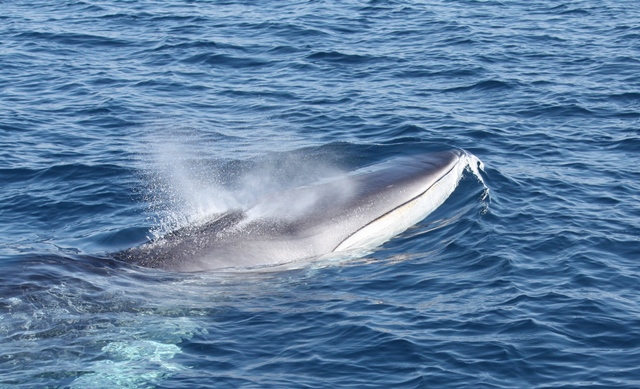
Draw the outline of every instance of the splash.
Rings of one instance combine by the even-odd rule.
[[[333,183],[329,188],[339,197],[348,195],[349,186],[343,170],[322,158],[302,152],[268,154],[248,160],[223,159],[217,155],[215,143],[203,141],[197,132],[186,130],[167,131],[145,141],[146,148],[141,154],[143,161],[143,177],[146,184],[144,197],[148,204],[152,215],[152,239],[158,239],[168,232],[188,226],[192,227],[204,224],[231,210],[252,210],[247,215],[247,220],[273,215],[296,217],[320,200],[327,197],[326,193],[305,192],[305,197],[296,197],[294,201],[287,201],[288,197],[295,196],[291,189],[329,180]],[[269,206],[254,207],[258,201],[270,196],[274,199]]]
[[[150,164],[145,168],[147,187],[147,199],[153,212],[158,215],[157,226],[153,232],[157,235],[170,230],[200,221],[213,214],[221,213],[231,208],[239,206],[231,193],[220,185],[215,170],[207,167],[207,160],[192,150],[186,142],[171,142],[161,139],[148,143],[150,150]],[[210,169],[212,174],[203,174]]]
[[[478,180],[484,187],[483,195],[479,200],[483,202],[489,198],[489,194],[490,190],[486,184],[480,172],[485,170],[485,166],[483,162],[476,156],[464,150],[464,156],[467,167],[475,176]],[[483,213],[487,211],[488,204],[486,204]]]

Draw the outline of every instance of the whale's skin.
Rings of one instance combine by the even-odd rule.
[[[422,220],[445,201],[456,188],[465,168],[469,163],[468,154],[460,149],[440,152],[393,158],[342,176],[267,196],[248,209],[230,211],[199,225],[180,229],[149,243],[117,253],[116,258],[141,266],[183,272],[208,271],[229,268],[249,268],[287,263],[329,254],[374,248]]]

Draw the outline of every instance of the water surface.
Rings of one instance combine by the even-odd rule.
[[[640,10],[633,1],[437,1],[426,4],[408,1],[191,2],[187,1],[15,1],[0,3],[0,384],[6,387],[137,388],[226,387],[640,387],[640,242],[640,78]],[[230,203],[300,183],[332,170],[350,171],[397,155],[428,151],[443,145],[467,150],[485,162],[484,185],[467,173],[450,199],[421,223],[365,257],[309,263],[261,272],[183,274],[126,266],[108,255],[228,207]]]

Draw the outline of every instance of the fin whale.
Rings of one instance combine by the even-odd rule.
[[[266,196],[247,209],[232,210],[198,225],[179,229],[151,242],[117,253],[115,258],[137,265],[174,271],[190,272],[232,268],[242,268],[281,264],[330,254],[370,249],[378,246],[422,220],[442,204],[456,188],[467,165],[475,172],[479,160],[461,149],[433,153],[398,157],[354,171],[349,174],[324,180],[314,184]]]

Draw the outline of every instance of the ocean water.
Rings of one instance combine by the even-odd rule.
[[[101,0],[31,1],[0,1],[0,386],[10,388],[265,388],[578,387],[633,388],[640,386],[640,10],[635,0],[395,1],[129,1]],[[179,273],[136,267],[115,260],[110,255],[254,198],[340,171],[350,171],[399,155],[429,151],[444,147],[465,149],[484,162],[483,183],[468,171],[451,197],[427,219],[368,254],[351,258],[302,262],[285,268],[203,273]]]

